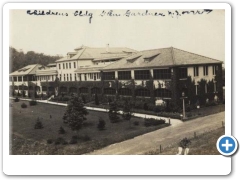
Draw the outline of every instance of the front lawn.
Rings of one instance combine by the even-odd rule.
[[[144,119],[133,117],[130,122],[122,120],[121,122],[115,123],[111,123],[108,116],[108,113],[92,111],[89,111],[89,114],[83,128],[77,133],[72,131],[67,125],[63,123],[62,117],[66,109],[66,107],[48,104],[40,103],[34,106],[30,106],[28,101],[21,101],[17,102],[13,102],[12,107],[10,107],[10,136],[11,134],[10,150],[11,154],[82,154],[93,151],[114,143],[123,141],[146,133],[158,129],[168,126],[167,124],[145,127],[144,124]],[[100,131],[97,127],[100,116],[106,123],[105,130]],[[34,129],[34,127],[38,118],[39,118],[43,125],[44,129]],[[69,144],[73,136],[78,136],[77,140],[77,144]],[[64,134],[59,134],[58,131],[62,125],[66,133]],[[20,108],[23,102],[29,106],[26,108]],[[61,138],[59,140],[60,144],[56,143],[56,139]]]

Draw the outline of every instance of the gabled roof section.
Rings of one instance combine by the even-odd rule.
[[[183,50],[177,49],[178,48],[173,48],[174,57],[175,63],[175,65],[182,65],[199,64],[208,64],[217,63],[221,63],[223,62],[215,59],[200,55]]]
[[[67,61],[76,60],[84,60],[89,59],[93,60],[97,59],[97,60],[116,59],[120,59],[128,56],[137,51],[129,48],[123,48],[119,47],[113,48],[108,48],[108,50],[105,49],[107,48],[98,48],[84,47],[86,46],[79,48],[74,49],[77,50],[76,55],[72,56],[71,58],[67,57],[67,56],[56,61],[57,62]]]
[[[132,68],[139,69],[146,68],[153,67],[151,68],[158,67],[167,67],[176,66],[200,64],[218,64],[223,62],[221,61],[189,52],[175,48],[171,47],[168,48],[164,48],[158,49],[148,50],[137,52],[133,55],[122,59],[118,61],[103,68],[103,70],[107,70],[128,69],[134,69]]]
[[[31,64],[33,65],[29,65],[22,68],[14,72],[10,73],[10,76],[21,76],[28,75],[32,75],[36,74],[36,70],[38,70],[42,68],[44,68],[46,67],[39,64]]]

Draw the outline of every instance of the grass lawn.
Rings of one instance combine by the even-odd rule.
[[[144,125],[144,119],[133,117],[131,120],[131,124],[127,121],[122,120],[120,123],[111,123],[108,117],[108,113],[92,111],[89,111],[89,115],[87,116],[87,120],[83,128],[78,133],[74,132],[65,124],[63,122],[62,118],[65,111],[66,107],[53,105],[49,104],[39,103],[35,106],[30,106],[27,101],[22,101],[18,102],[13,102],[13,107],[10,108],[10,141],[10,150],[11,154],[83,154],[106,146],[114,143],[123,141],[148,132],[168,126],[168,124],[146,127]],[[60,137],[69,143],[73,135],[78,135],[77,144],[55,145],[54,141]],[[98,131],[97,126],[99,117],[102,117],[106,122],[106,128],[102,131]],[[34,126],[38,117],[39,117],[44,127],[43,129],[34,129]],[[61,125],[65,129],[66,133],[61,136],[58,132]],[[25,109],[21,108],[22,102],[24,102],[29,106]],[[47,141],[48,139],[52,139],[53,143],[48,145]],[[140,122],[138,126],[132,124],[136,121]],[[90,138],[83,138],[88,137]]]
[[[219,137],[225,134],[224,128],[219,128],[217,129],[200,135],[195,138],[190,138],[191,142],[191,145],[188,147],[190,148],[189,155],[221,155],[218,151],[216,145],[216,143]],[[153,155],[176,155],[178,152],[178,144],[174,145],[176,146],[169,147],[164,149],[162,153],[159,152],[159,149],[152,151],[147,152],[146,154]]]

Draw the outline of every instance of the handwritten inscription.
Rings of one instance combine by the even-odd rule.
[[[116,11],[112,10],[102,10],[102,12],[97,16],[104,17],[128,17],[126,18],[134,17],[138,17],[136,16],[143,17],[149,16],[156,17],[173,17],[171,18],[177,17],[177,18],[182,16],[191,15],[197,15],[208,14],[212,12],[214,10],[208,9],[205,9],[201,10],[181,10],[183,11],[175,10],[169,10],[165,12],[163,12],[152,10],[147,10],[135,11],[127,10],[123,13],[120,13]],[[94,13],[87,10],[83,11],[84,10],[77,10],[72,13],[63,12],[59,12],[51,10],[27,10],[27,14],[29,15],[42,16],[48,15],[63,16],[68,16],[72,15],[75,17],[86,17],[89,19],[89,23],[91,23],[94,16]]]

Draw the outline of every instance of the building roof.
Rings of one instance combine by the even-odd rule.
[[[106,66],[107,65],[94,65],[96,66],[82,67],[81,67],[74,71],[74,72],[79,73],[83,73],[96,72],[100,72],[102,68]]]
[[[207,57],[196,54],[182,50],[176,48],[170,47],[168,48],[164,48],[158,49],[148,50],[137,52],[132,55],[122,59],[103,68],[103,70],[107,70],[126,69],[139,68],[139,69],[143,68],[156,67],[163,67],[188,65],[213,64],[222,63],[222,61],[217,60]]]
[[[80,48],[76,48],[75,50],[78,50],[76,54],[72,57],[71,58],[66,56],[56,61],[57,62],[67,61],[76,60],[92,59],[93,60],[98,59],[96,60],[115,59],[120,59],[124,57],[126,57],[137,51],[129,48],[123,48],[119,47],[115,48],[108,48],[108,52],[106,48],[93,48],[84,46]]]
[[[28,75],[32,75],[36,74],[36,70],[39,70],[46,67],[39,64],[31,64],[33,65],[28,65],[18,70],[11,73],[10,72],[10,76],[21,76]]]

